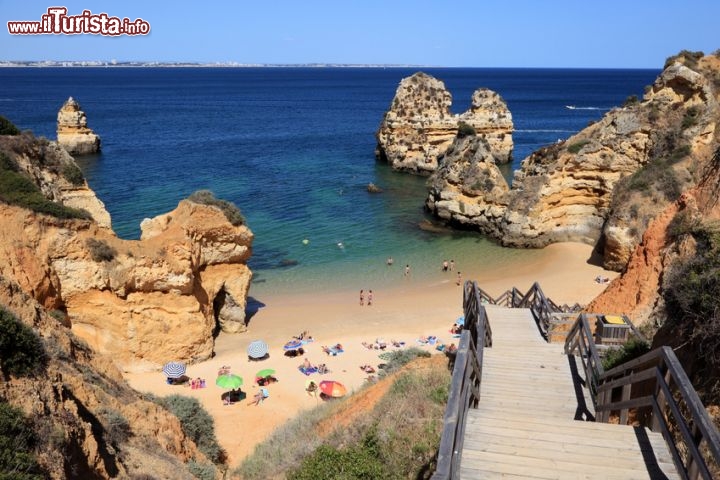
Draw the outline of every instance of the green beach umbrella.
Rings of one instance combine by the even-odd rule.
[[[240,376],[233,374],[225,374],[217,377],[216,381],[216,385],[222,388],[227,389],[235,389],[239,387],[243,384],[243,380]]]
[[[277,372],[273,369],[269,368],[258,371],[256,374],[256,377],[261,378],[262,378],[273,375]]]

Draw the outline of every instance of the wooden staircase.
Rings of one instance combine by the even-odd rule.
[[[460,467],[460,478],[465,479],[521,479],[670,479],[679,478],[663,437],[646,429],[594,422],[592,404],[580,382],[574,360],[564,354],[562,344],[548,344],[539,333],[531,312],[527,309],[510,309],[486,304],[486,309],[492,328],[493,347],[484,350],[480,408],[468,410]]]

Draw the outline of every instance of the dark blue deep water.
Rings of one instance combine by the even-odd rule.
[[[400,80],[416,70],[399,68],[5,68],[0,70],[0,112],[20,127],[54,140],[57,111],[68,96],[76,97],[87,114],[89,126],[102,137],[102,154],[78,160],[89,182],[110,211],[115,231],[123,238],[138,239],[141,220],[172,210],[179,201],[198,189],[210,189],[218,196],[238,204],[256,236],[251,264],[258,282],[294,288],[309,281],[362,275],[381,279],[389,274],[383,260],[392,255],[401,264],[411,262],[420,270],[437,268],[438,259],[471,255],[501,261],[514,255],[533,255],[497,247],[476,234],[460,233],[449,235],[430,234],[416,228],[424,216],[425,179],[394,173],[374,160],[375,132]],[[453,111],[458,114],[467,109],[473,90],[485,86],[498,92],[509,105],[515,124],[513,169],[533,150],[575,133],[632,95],[642,96],[644,87],[655,80],[655,70],[459,69],[423,69],[443,81],[454,97]],[[384,194],[370,196],[364,189],[370,181],[384,188]]]

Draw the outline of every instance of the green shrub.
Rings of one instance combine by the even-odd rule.
[[[387,375],[388,374],[398,370],[404,365],[417,358],[428,358],[432,355],[426,351],[416,347],[408,348],[386,352],[379,355],[379,358],[386,362],[379,373]]]
[[[682,121],[681,128],[684,130],[691,127],[696,125],[698,123],[698,119],[700,115],[700,111],[698,107],[693,106],[687,109],[685,113]]]
[[[206,463],[201,463],[194,460],[190,460],[187,465],[189,472],[199,479],[204,480],[214,480],[216,477],[216,469],[214,465]]]
[[[588,140],[581,140],[570,145],[566,148],[569,153],[576,154],[586,145],[591,142]]]
[[[671,240],[677,240],[681,235],[691,234],[697,230],[701,225],[700,219],[694,217],[688,210],[682,210],[675,215],[669,224],[667,230],[667,237]]]
[[[670,164],[674,164],[685,158],[691,154],[692,150],[690,145],[685,144],[679,146],[673,150],[668,159]]]
[[[46,477],[37,463],[33,453],[37,440],[31,424],[24,416],[22,411],[4,401],[0,401],[0,479],[7,480],[41,480]]]
[[[457,138],[463,138],[469,136],[475,136],[476,132],[475,128],[469,124],[463,121],[458,122],[458,127]]]
[[[214,430],[214,423],[213,419],[196,398],[178,395],[172,395],[157,400],[158,403],[166,408],[178,418],[181,424],[183,431],[211,461],[217,464],[224,463],[226,454],[217,441]]]
[[[602,361],[603,369],[609,370],[617,366],[641,356],[650,351],[650,345],[648,342],[633,337],[620,347],[612,348],[608,350]]]
[[[84,185],[85,179],[83,174],[79,167],[74,163],[68,163],[63,167],[62,172],[62,176],[72,184],[75,186],[80,186]]]
[[[20,173],[17,164],[4,153],[0,153],[0,202],[18,206],[39,213],[63,219],[92,219],[91,215],[87,211],[64,206],[51,201],[45,197],[36,185],[27,177]]]
[[[117,410],[106,408],[102,408],[100,412],[105,422],[103,422],[106,432],[106,439],[112,444],[117,446],[127,441],[131,434],[131,428],[126,418]]]
[[[322,445],[311,455],[305,459],[297,469],[289,472],[287,476],[288,480],[306,480],[327,479],[375,479],[380,480],[393,477],[390,472],[386,472],[383,464],[380,459],[376,440],[369,434],[360,445],[340,449],[327,445]]]
[[[6,377],[11,375],[16,377],[36,374],[45,366],[46,355],[41,341],[33,329],[21,322],[9,311],[0,308],[0,370]]]
[[[245,224],[245,219],[240,210],[237,206],[230,202],[216,198],[212,192],[208,190],[198,190],[189,196],[187,200],[200,204],[214,206],[220,209],[231,224],[235,226],[239,226]]]
[[[92,258],[94,262],[102,262],[111,261],[117,256],[117,251],[106,242],[106,241],[93,238],[87,238],[86,243]]]
[[[700,51],[696,51],[682,50],[676,55],[667,58],[664,65],[664,69],[672,65],[675,61],[679,61],[689,68],[693,68],[697,66],[697,61],[701,59],[704,55],[704,52]]]
[[[20,132],[18,128],[4,116],[0,115],[0,135],[18,135]]]
[[[635,95],[629,95],[625,100],[622,106],[625,107],[635,105],[639,103],[639,98]]]

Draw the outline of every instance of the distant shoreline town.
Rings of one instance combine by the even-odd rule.
[[[275,67],[322,68],[407,68],[428,67],[428,65],[398,64],[361,64],[327,63],[281,64],[255,63],[221,62],[173,62],[117,61],[113,60],[107,61],[58,61],[54,60],[24,61],[0,60],[0,67],[170,67],[218,67],[241,68]]]

